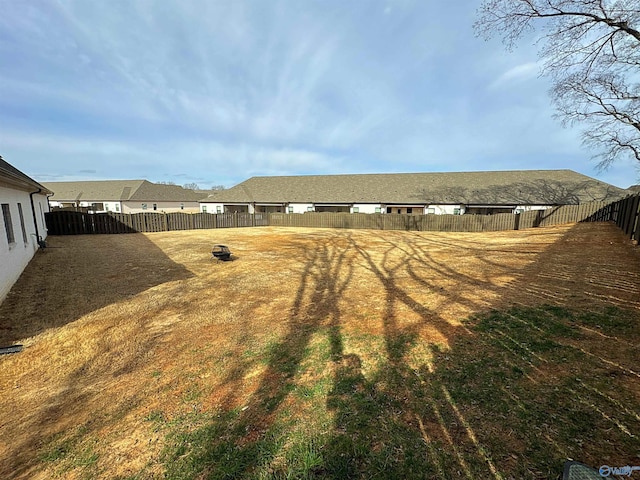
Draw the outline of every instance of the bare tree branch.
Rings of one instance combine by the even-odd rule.
[[[585,146],[592,149],[594,157],[600,159],[600,165],[605,168],[620,157],[628,156],[639,161],[640,140],[640,3],[636,0],[485,0],[479,10],[475,28],[478,35],[487,39],[495,35],[501,36],[507,48],[512,49],[525,32],[539,26],[545,33],[540,54],[544,62],[543,74],[550,76],[554,83],[551,96],[564,123],[579,123],[584,126],[583,137]]]

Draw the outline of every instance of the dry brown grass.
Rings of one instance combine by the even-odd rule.
[[[640,250],[629,245],[612,225],[582,224],[524,231],[475,234],[260,228],[49,238],[52,248],[39,252],[0,308],[0,344],[24,343],[23,353],[0,357],[0,478],[80,478],[88,472],[108,479],[142,472],[149,477],[163,474],[159,458],[164,439],[147,419],[159,411],[169,419],[189,412],[215,412],[252,404],[260,390],[260,399],[278,395],[281,373],[251,357],[251,351],[277,341],[297,352],[314,343],[314,328],[337,328],[345,339],[377,334],[384,343],[406,333],[446,350],[459,335],[472,335],[461,322],[475,313],[517,305],[534,306],[544,303],[563,306],[612,305],[640,311]],[[363,374],[375,370],[381,358],[394,356],[389,344],[385,351],[359,351]],[[217,263],[209,258],[213,243],[229,244],[237,260]],[[269,424],[273,412],[255,409],[255,437]],[[596,331],[589,338],[589,350],[616,353]],[[430,363],[428,350],[413,350],[404,360],[417,366]],[[60,457],[75,452],[62,469],[55,461],[57,447]],[[347,354],[359,347],[349,343],[332,349]]]

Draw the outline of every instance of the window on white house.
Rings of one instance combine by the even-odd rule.
[[[381,213],[381,207],[375,207],[375,213]]]
[[[10,208],[9,204],[2,204],[2,211],[6,234],[8,242],[10,245],[15,243],[15,239],[12,222]]]
[[[181,203],[180,205],[180,209],[183,210],[184,210],[184,203]]]
[[[520,208],[519,208],[517,209],[516,210],[516,214],[520,214],[524,212],[524,209]]]
[[[142,204],[142,209],[145,210],[147,210],[147,204],[145,203]]]
[[[353,207],[353,213],[359,213],[359,207]]]
[[[28,244],[28,240],[23,212],[22,206],[21,203],[17,203],[19,216],[20,220],[23,239],[24,244],[26,245]]]
[[[216,209],[216,213],[220,214],[221,212],[222,214],[222,208],[221,206],[217,206]]]
[[[206,213],[207,211],[207,207],[206,205],[202,205],[201,208],[202,213]]]
[[[153,210],[156,211],[157,209],[157,205],[155,202],[153,205]]]
[[[115,211],[118,212],[119,212],[120,208],[119,210],[119,205],[117,202],[115,205]]]
[[[427,214],[435,214],[435,208],[427,208],[426,211]]]
[[[314,210],[312,206],[308,206],[307,208],[307,212],[313,212],[313,210]]]
[[[293,213],[294,211],[294,207],[290,205],[288,207],[288,213]]]
[[[461,209],[459,208],[454,208],[453,213],[455,215],[460,215],[461,213]]]

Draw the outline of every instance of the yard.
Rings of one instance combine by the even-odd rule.
[[[595,466],[640,465],[640,253],[610,224],[574,224],[556,227],[492,233],[432,233],[350,230],[263,228],[205,230],[143,234],[49,237],[50,248],[39,252],[0,308],[0,345],[25,344],[23,353],[0,356],[0,478],[127,478],[443,478],[556,479],[567,457]],[[237,260],[217,263],[209,258],[214,243],[229,244]]]

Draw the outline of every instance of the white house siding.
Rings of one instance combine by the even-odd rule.
[[[122,213],[122,207],[121,202],[117,201],[112,201],[110,202],[105,202],[103,203],[105,212],[109,212]]]
[[[465,210],[463,206],[459,205],[430,204],[426,206],[425,211],[426,214],[430,214],[432,213],[440,215],[449,214],[464,214]]]
[[[314,204],[312,203],[289,203],[286,211],[289,213],[304,213],[308,211],[314,211]]]
[[[514,211],[514,213],[519,212],[517,211],[523,212],[530,211],[545,210],[553,207],[549,206],[541,205],[518,205]]]
[[[354,204],[351,208],[351,213],[365,213],[369,214],[376,213],[383,213],[384,211],[381,204]]]
[[[189,201],[182,202],[152,201],[142,202],[136,201],[134,202],[122,202],[122,213],[171,213],[177,212],[190,213],[196,213],[200,212],[200,204],[197,202],[187,202]],[[145,203],[147,208],[142,208]],[[185,208],[180,208],[182,203]],[[156,205],[156,209],[154,211],[154,204]]]
[[[200,212],[205,213],[219,214],[220,213],[233,213],[234,211],[238,211],[247,213],[254,213],[254,209],[252,204],[246,203],[222,203],[204,202],[200,204]]]
[[[224,204],[222,203],[206,203],[202,202],[204,203],[200,203],[200,212],[205,213],[223,213],[224,211]]]
[[[10,245],[6,233],[6,226],[0,208],[0,302],[4,299],[9,291],[31,259],[38,248],[30,197],[29,192],[0,186],[0,204],[9,204],[14,240]],[[48,205],[46,195],[33,195],[36,218],[38,225],[38,233],[42,239],[46,239],[47,233],[45,224],[44,213],[48,212]],[[24,240],[19,212],[18,203],[20,203],[22,208],[26,237],[26,243]]]

